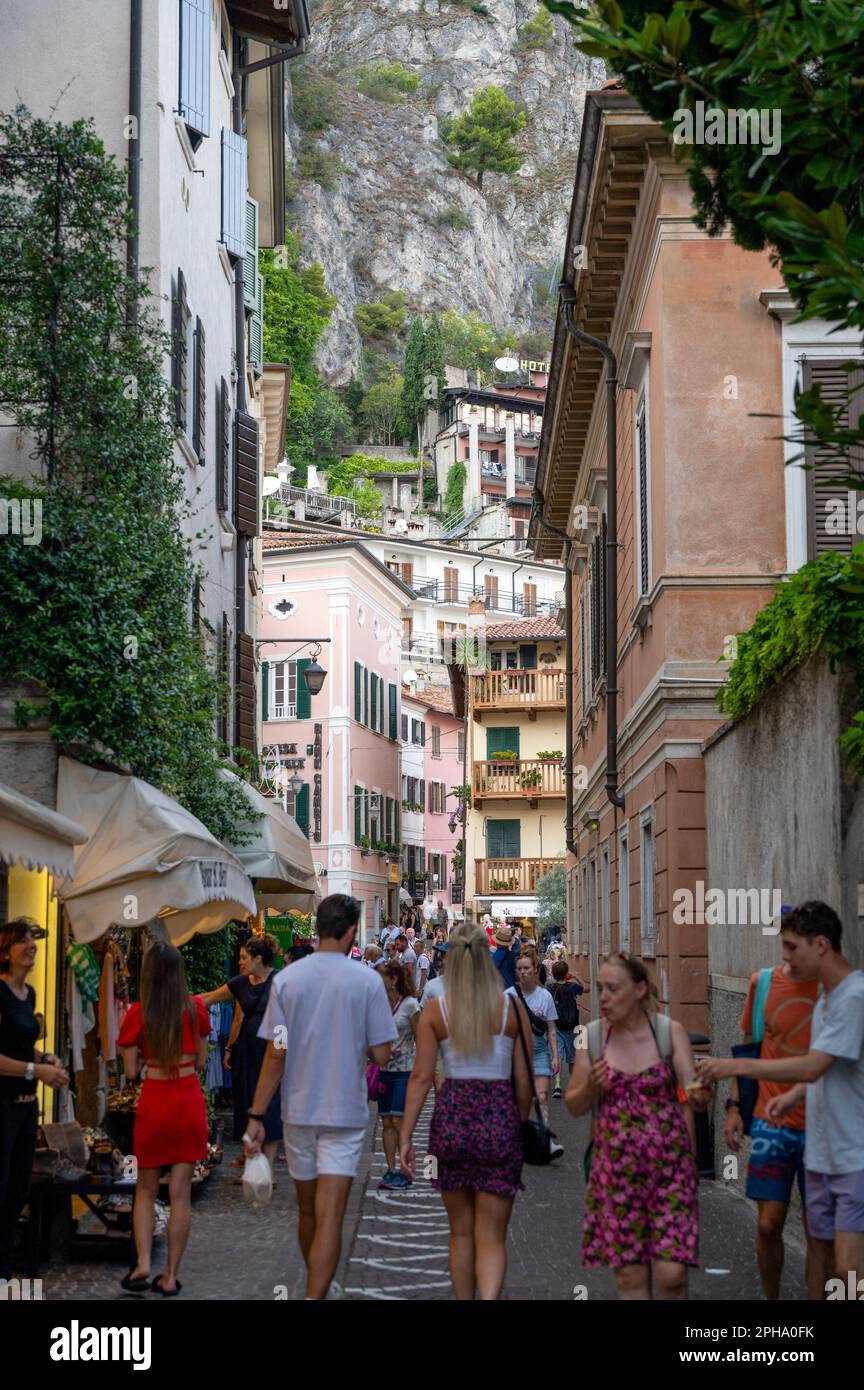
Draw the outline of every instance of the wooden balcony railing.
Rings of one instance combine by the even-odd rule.
[[[526,858],[509,859],[490,858],[475,860],[475,895],[482,896],[498,893],[534,894],[538,880],[554,868],[556,861],[552,859]]]
[[[545,670],[525,670],[490,671],[472,676],[472,702],[475,710],[505,709],[519,707],[526,708],[530,712],[538,708],[563,708],[565,703],[565,672],[559,669]]]
[[[564,797],[564,781],[563,770],[560,760],[545,759],[497,760],[492,759],[473,763],[473,797],[476,803],[487,797]]]

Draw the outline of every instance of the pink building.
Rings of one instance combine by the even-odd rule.
[[[427,873],[426,887],[431,896],[454,908],[456,917],[461,917],[464,894],[464,879],[461,864],[452,862],[461,837],[461,824],[450,830],[451,819],[459,809],[459,803],[450,791],[464,782],[463,764],[465,731],[463,721],[454,715],[451,690],[438,687],[428,687],[422,690],[415,690],[415,699],[424,705],[426,726],[425,761],[426,805],[424,817],[425,865]]]
[[[310,838],[324,893],[348,892],[362,901],[361,940],[372,939],[384,918],[397,916],[401,873],[398,848],[401,841],[400,739],[400,647],[403,616],[409,611],[413,592],[355,539],[314,535],[305,538],[268,531],[263,538],[263,584],[259,625],[262,704],[262,744],[266,768],[280,765],[303,779],[302,791],[287,794],[287,808]],[[306,639],[322,642],[319,662],[328,672],[321,692],[312,698],[305,687],[304,673],[315,651]]]

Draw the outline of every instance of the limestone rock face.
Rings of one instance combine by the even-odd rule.
[[[319,351],[319,368],[333,386],[346,383],[358,361],[361,345],[354,318],[355,306],[397,289],[406,291],[412,311],[472,310],[497,327],[526,332],[543,323],[543,295],[554,280],[564,245],[585,92],[603,84],[603,64],[576,51],[569,26],[556,16],[552,41],[545,48],[527,48],[519,31],[540,10],[534,0],[489,0],[475,9],[468,0],[313,0],[310,9],[312,37],[304,64],[307,76],[323,73],[336,80],[340,94],[332,125],[315,134],[301,130],[295,119],[290,64],[287,84],[289,161],[294,167],[289,219],[303,237],[303,260],[320,261],[337,306]],[[493,83],[526,106],[530,122],[520,142],[527,155],[514,176],[485,175],[482,189],[449,164],[438,121],[462,113],[477,90]],[[403,103],[390,103],[359,94],[353,83],[357,67],[381,61],[397,61],[420,78],[418,92]],[[337,157],[342,166],[329,189],[298,171],[299,156],[310,148]],[[440,219],[455,215],[471,225],[456,230]]]

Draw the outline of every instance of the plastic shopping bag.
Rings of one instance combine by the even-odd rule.
[[[272,1174],[269,1162],[263,1153],[247,1156],[242,1177],[242,1184],[244,1196],[247,1201],[256,1205],[263,1205],[269,1202],[272,1194]]]

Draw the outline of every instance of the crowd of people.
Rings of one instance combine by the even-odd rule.
[[[683,1024],[657,1011],[644,962],[623,952],[609,956],[598,969],[599,1017],[580,1027],[579,1006],[584,987],[555,942],[544,953],[509,925],[389,922],[357,962],[356,945],[360,902],[340,893],[324,900],[316,914],[317,948],[294,951],[286,969],[274,970],[276,943],[267,936],[249,938],[240,955],[240,974],[204,997],[189,996],[181,953],[165,942],[151,944],[144,957],[139,1001],[128,1010],[119,1039],[127,1076],[135,1078],[147,1063],[133,1134],[138,1176],[133,1216],[137,1262],[121,1282],[124,1291],[175,1296],[181,1288],[178,1272],[190,1231],[192,1174],[209,1141],[204,1099],[196,1073],[205,1063],[210,1023],[206,1005],[226,998],[238,1006],[228,1050],[238,1096],[235,1131],[249,1157],[263,1152],[272,1162],[281,1137],[296,1190],[308,1300],[333,1298],[346,1202],[362,1153],[372,1099],[376,1099],[387,1167],[380,1186],[393,1191],[409,1188],[417,1176],[414,1130],[430,1092],[435,1095],[427,1155],[448,1216],[451,1278],[457,1300],[500,1298],[506,1271],[508,1225],[527,1159],[545,1130],[545,1162],[564,1154],[550,1130],[551,1101],[561,1097],[572,1116],[591,1116],[581,1262],[614,1270],[620,1299],[686,1299],[688,1270],[698,1266],[699,1227],[694,1115],[707,1107],[719,1080],[732,1081],[725,1107],[725,1139],[733,1152],[752,1137],[746,1194],[758,1203],[757,1259],[766,1299],[779,1298],[784,1226],[796,1180],[806,1206],[809,1297],[825,1298],[826,1280],[864,1268],[864,974],[843,957],[841,921],[825,903],[807,902],[781,919],[783,962],[754,973],[741,1021],[743,1056],[695,1060]],[[57,1057],[39,1053],[34,991],[26,980],[35,963],[39,928],[12,922],[0,928],[0,1277],[11,1277],[16,1220],[26,1197],[37,1122],[36,1082],[63,1087],[69,1080]],[[170,1214],[166,1265],[154,1278],[151,1266],[154,1205],[163,1169],[169,1168]]]

